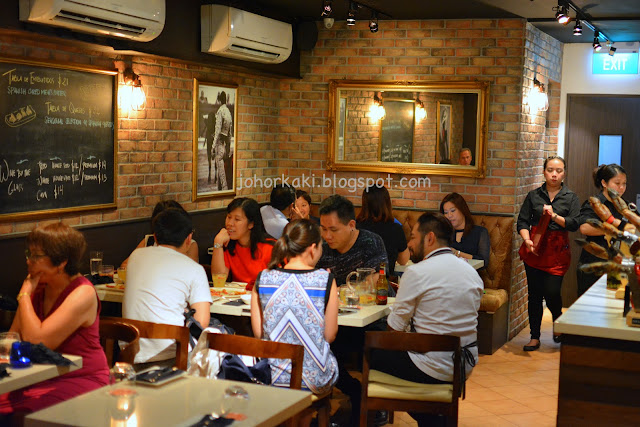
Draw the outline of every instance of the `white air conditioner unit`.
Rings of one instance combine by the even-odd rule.
[[[76,31],[112,37],[124,38],[136,41],[145,42],[152,40],[160,34],[164,26],[165,20],[165,0],[19,0],[19,17],[21,21],[64,27]]]
[[[202,52],[250,61],[266,63],[280,63],[286,60],[291,54],[293,38],[291,24],[279,21],[223,5],[201,5],[201,48]]]

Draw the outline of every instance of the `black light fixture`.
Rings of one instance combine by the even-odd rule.
[[[377,12],[372,10],[371,13],[371,17],[369,23],[369,28],[372,33],[376,33],[378,30],[378,19]]]
[[[566,25],[570,20],[569,14],[568,7],[564,2],[560,1],[559,0],[558,5],[555,9],[557,10],[555,17],[558,22],[558,23]]]
[[[612,42],[608,41],[607,44],[609,46],[609,50],[608,54],[613,57],[616,51],[618,49],[614,47]]]
[[[359,6],[356,2],[351,1],[350,4],[348,14],[346,21],[347,21],[347,25],[351,26],[355,25],[356,21],[356,13]]]
[[[581,36],[582,34],[582,28],[581,23],[579,19],[577,19],[574,27],[573,34],[575,36]]]
[[[595,33],[593,44],[593,48],[595,52],[599,52],[600,51],[602,47],[599,41],[599,38],[600,34],[597,30]]]
[[[323,10],[321,16],[322,17],[329,17],[332,13],[333,12],[332,5],[332,0],[323,0]]]

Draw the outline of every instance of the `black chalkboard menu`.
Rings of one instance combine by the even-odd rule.
[[[387,162],[403,162],[408,163],[412,162],[414,131],[414,102],[412,99],[410,102],[385,100],[384,106],[386,113],[385,119],[381,120],[380,135],[380,161]]]
[[[115,207],[115,103],[117,72],[0,58],[0,220],[14,220],[18,218],[42,216],[64,212]]]

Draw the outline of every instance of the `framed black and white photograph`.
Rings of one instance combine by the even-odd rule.
[[[192,192],[194,201],[215,197],[223,197],[234,196],[236,192],[236,159],[237,85],[230,85],[198,81],[194,78],[193,105],[194,116],[193,137],[193,188]]]

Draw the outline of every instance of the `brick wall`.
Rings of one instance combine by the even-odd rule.
[[[206,82],[238,85],[238,122],[236,130],[238,134],[237,165],[239,176],[247,178],[255,175],[260,178],[274,177],[277,171],[276,152],[278,148],[276,138],[285,111],[280,111],[278,79],[252,75],[225,72],[208,67],[190,65],[168,59],[153,59],[133,56],[133,69],[140,77],[147,96],[147,108],[140,112],[118,109],[117,160],[117,209],[103,212],[69,214],[40,221],[26,221],[0,224],[0,235],[30,231],[36,224],[62,220],[71,225],[98,224],[107,222],[149,217],[155,204],[162,199],[176,199],[189,211],[225,207],[232,198],[192,202],[193,110],[193,78]],[[123,70],[123,57],[103,52],[104,51],[66,47],[64,43],[34,42],[17,38],[0,31],[0,54],[36,60],[49,60],[65,63],[84,64],[90,67]],[[239,195],[250,195],[261,201],[268,200],[268,192],[249,188],[238,192]]]
[[[552,83],[552,106],[546,115],[532,114],[521,104],[535,72],[547,82],[560,82],[561,44],[519,19],[487,20],[382,21],[379,33],[370,33],[364,20],[351,29],[337,21],[331,30],[321,29],[315,50],[302,55],[302,79],[278,79],[256,75],[228,72],[168,59],[133,58],[133,70],[140,75],[148,97],[147,110],[133,113],[119,111],[117,210],[86,214],[64,215],[63,220],[72,225],[95,224],[149,216],[156,201],[165,198],[178,199],[188,211],[225,207],[230,198],[191,203],[193,79],[215,83],[238,84],[237,162],[238,176],[244,182],[248,177],[274,178],[284,174],[292,178],[326,174],[328,97],[329,79],[450,81],[459,80],[490,81],[487,174],[484,179],[438,176],[429,177],[431,187],[392,188],[390,192],[395,206],[435,210],[444,195],[455,190],[463,194],[473,211],[515,215],[525,194],[541,180],[541,163],[545,153],[555,151],[559,84]],[[124,59],[110,52],[65,46],[61,43],[41,41],[37,43],[0,31],[0,54],[35,59],[46,59],[113,69]],[[510,330],[512,336],[526,325],[526,293],[521,265],[514,261]],[[344,194],[359,205],[361,192],[317,186],[310,191],[315,203],[334,193]],[[29,231],[37,222],[0,223],[0,235]],[[241,190],[237,193],[266,201],[271,188],[254,187]],[[336,178],[383,177],[387,174],[339,172]],[[428,117],[436,117],[435,108],[427,107]],[[393,184],[397,185],[401,175],[392,175]],[[301,182],[300,188],[309,189],[310,185]]]
[[[328,108],[328,80],[335,79],[380,80],[477,80],[490,82],[487,176],[483,179],[431,176],[431,187],[397,188],[401,175],[392,175],[393,183],[391,193],[394,206],[436,210],[443,196],[452,191],[462,193],[473,211],[516,215],[525,194],[541,181],[541,164],[545,151],[554,149],[552,136],[557,126],[557,117],[549,123],[553,128],[545,127],[545,116],[531,113],[521,103],[532,82],[534,69],[540,76],[559,81],[562,54],[561,44],[518,18],[501,20],[382,21],[378,34],[369,33],[366,22],[358,22],[354,28],[337,21],[331,30],[320,28],[318,42],[314,51],[301,55],[303,81],[283,80],[279,88],[288,95],[287,105],[295,100],[313,99],[310,109],[299,109],[287,119],[298,120],[310,115],[314,118],[299,126],[291,125],[279,134],[282,143],[305,135],[310,155],[324,155],[328,141],[326,121]],[[515,254],[514,258],[510,326],[510,336],[514,336],[527,324],[526,305],[526,288],[521,265]],[[291,157],[298,152],[280,149],[278,172],[293,176],[325,174],[324,166]],[[317,187],[310,190],[315,203],[332,193],[343,194],[359,205],[361,191]],[[371,177],[387,178],[386,174],[371,173],[335,172],[338,178]],[[429,116],[435,118],[435,110],[427,108]],[[516,249],[521,242],[514,238]]]
[[[526,31],[525,60],[523,70],[522,97],[526,97],[533,86],[534,77],[544,84],[549,94],[549,109],[545,112],[532,111],[528,106],[520,105],[522,114],[521,129],[517,143],[519,154],[517,161],[518,165],[517,173],[516,194],[517,206],[523,202],[528,192],[543,184],[542,167],[545,158],[557,152],[557,133],[559,121],[560,85],[554,82],[560,81],[562,62],[562,44],[529,24],[527,24]],[[526,277],[523,264],[518,258],[517,251],[523,242],[514,229],[515,240],[513,258],[514,260],[510,307],[510,339],[528,324]]]

